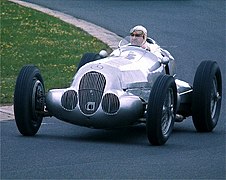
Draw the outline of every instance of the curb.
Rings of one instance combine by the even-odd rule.
[[[75,26],[80,28],[86,32],[94,37],[95,37],[100,40],[104,43],[108,45],[111,49],[115,49],[119,46],[118,45],[119,42],[122,38],[116,34],[108,30],[89,22],[79,19],[67,14],[57,11],[46,8],[41,6],[26,2],[18,0],[9,0],[9,1],[20,5],[26,7],[33,9],[52,16],[58,18],[63,21],[67,23]],[[6,120],[10,120],[14,119],[14,116],[13,105],[11,106],[1,106],[0,109],[0,121]]]
[[[9,106],[1,106],[0,109],[0,121],[7,120],[12,120],[16,118],[14,116],[13,105]]]

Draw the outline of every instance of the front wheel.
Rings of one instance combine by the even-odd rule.
[[[176,112],[177,94],[177,91],[175,82],[173,77],[168,75],[160,75],[156,80],[151,91],[149,98],[147,110],[147,118],[146,123],[147,135],[149,142],[153,145],[161,145],[165,144],[169,137],[172,131],[174,125],[174,121]]]
[[[222,81],[220,69],[217,63],[213,61],[203,61],[199,66],[197,69],[194,80],[193,87],[192,110],[192,114],[193,122],[195,127],[198,132],[211,132],[215,127],[218,121],[218,119],[220,114],[222,91]]]
[[[39,71],[35,66],[31,65],[27,65],[22,68],[17,78],[14,95],[14,109],[15,119],[17,126],[18,129],[21,134],[27,136],[32,136],[36,134],[39,129],[42,122],[43,116],[41,112],[44,112],[44,107],[45,93],[43,81],[42,77]]]

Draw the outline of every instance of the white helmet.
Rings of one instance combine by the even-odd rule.
[[[144,35],[144,40],[142,44],[144,44],[146,42],[147,36],[147,29],[141,25],[138,25],[134,27],[130,30],[130,34],[134,34],[132,33],[136,31],[137,32],[141,31],[140,32]]]

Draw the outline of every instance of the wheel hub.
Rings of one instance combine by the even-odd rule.
[[[43,112],[44,110],[44,102],[45,104],[44,95],[44,87],[42,83],[38,80],[36,80],[33,87],[32,98],[32,109],[34,121],[37,121],[34,119],[38,119],[36,118],[40,117],[40,112]]]

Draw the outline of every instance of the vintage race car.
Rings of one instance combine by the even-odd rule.
[[[175,122],[180,122],[188,116],[192,116],[193,122],[197,131],[202,132],[209,132],[213,130],[217,124],[220,113],[222,90],[222,81],[220,69],[217,63],[213,61],[203,61],[197,69],[194,80],[193,85],[176,78],[175,69],[175,61],[167,51],[162,50],[163,58],[159,58],[154,54],[140,47],[126,44],[124,40],[119,43],[119,48],[115,50],[108,56],[103,50],[99,54],[93,53],[88,53],[83,56],[77,70],[70,87],[61,89],[53,89],[45,93],[44,82],[39,70],[35,65],[27,65],[22,68],[18,76],[16,83],[14,97],[14,110],[16,123],[20,133],[26,136],[32,136],[36,134],[40,127],[43,117],[49,116],[53,116],[61,120],[77,125],[100,129],[111,129],[134,125],[141,123],[146,124],[146,131],[149,142],[153,145],[162,145],[166,143],[172,131]]]

